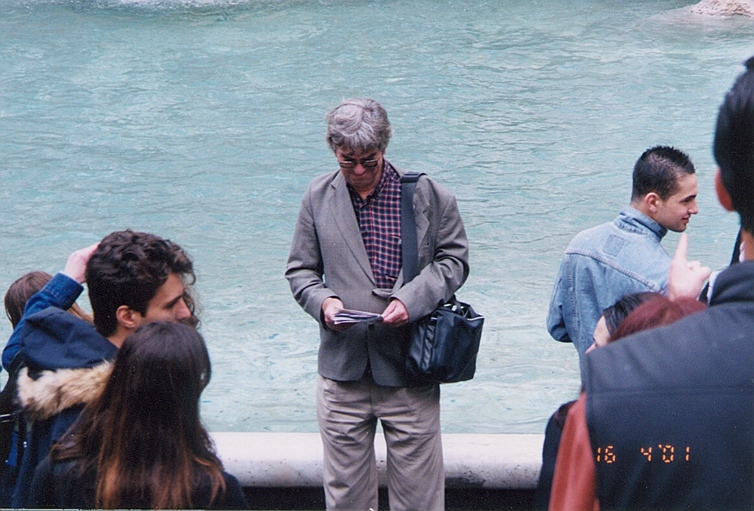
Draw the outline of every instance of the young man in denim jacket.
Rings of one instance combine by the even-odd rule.
[[[644,291],[666,292],[668,271],[671,259],[660,243],[667,231],[684,232],[691,216],[697,213],[697,180],[694,166],[686,154],[672,147],[658,146],[645,151],[636,163],[633,172],[633,186],[630,206],[622,209],[615,220],[581,232],[574,237],[565,252],[552,294],[547,320],[548,331],[557,341],[574,343],[581,359],[593,340],[593,333],[603,310],[625,295]]]

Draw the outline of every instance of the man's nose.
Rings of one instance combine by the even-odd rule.
[[[187,319],[191,316],[191,312],[184,299],[182,298],[176,306],[176,313],[175,311],[176,320],[183,320]]]
[[[366,168],[364,167],[360,161],[358,161],[353,169],[353,173],[357,175],[361,175],[365,173],[366,172]]]
[[[689,213],[692,215],[697,214],[699,211],[698,206],[696,200],[694,200],[690,206]]]

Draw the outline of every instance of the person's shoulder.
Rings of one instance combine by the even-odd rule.
[[[237,478],[233,475],[227,472],[223,471],[222,473],[227,487],[226,493],[236,493],[242,492],[240,483]]]
[[[34,371],[30,372],[27,368],[22,368],[18,377],[18,401],[31,419],[40,420],[48,419],[58,416],[59,422],[67,424],[56,428],[64,431],[78,417],[79,407],[87,404],[98,397],[104,388],[112,371],[112,365],[108,362],[103,362],[98,365],[90,368],[65,369]]]
[[[93,325],[57,307],[49,307],[28,318],[21,333],[21,348],[20,353],[29,366],[36,369],[50,369],[92,367],[101,363],[102,359],[113,359],[118,349],[100,334],[96,330]]]
[[[79,473],[79,459],[70,459],[54,461],[49,454],[40,464],[38,470],[43,472],[47,471],[54,480],[61,480],[64,478],[77,478],[81,476]],[[88,472],[86,475],[91,476]]]
[[[422,173],[417,182],[415,193],[421,197],[426,197],[430,200],[435,201],[446,201],[455,197],[454,193],[450,191],[447,187],[428,174]]]
[[[224,509],[248,509],[249,507],[246,497],[240,484],[236,477],[226,472],[223,472],[223,476],[226,484],[226,489],[224,499]]]
[[[202,473],[199,477],[198,482],[194,484],[194,490],[192,496],[192,503],[202,508],[217,509],[248,509],[249,507],[242,488],[237,478],[223,470],[222,475],[225,485],[225,491],[218,495],[210,502],[210,498],[212,491],[212,482],[208,474]]]
[[[732,339],[736,337],[735,332],[726,331],[725,322],[728,318],[715,317],[718,311],[711,307],[684,317],[670,324],[640,331],[595,350],[587,355],[586,359],[584,381],[588,392],[597,389],[626,389],[664,380],[666,376],[683,378],[698,370],[697,366],[702,366],[707,362],[727,355],[724,338]]]
[[[391,162],[388,162],[390,166],[400,178],[410,173],[419,174],[416,186],[416,193],[422,193],[431,192],[436,194],[453,195],[448,189],[433,177],[428,174],[427,173],[404,168],[396,165]]]
[[[342,173],[338,170],[318,175],[311,180],[308,186],[308,192],[311,193],[328,189],[342,180]]]
[[[577,233],[570,241],[567,251],[575,250],[581,248],[593,248],[601,246],[603,243],[605,238],[615,231],[617,231],[612,221],[609,221],[583,230]]]

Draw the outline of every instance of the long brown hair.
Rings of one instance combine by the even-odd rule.
[[[101,396],[85,408],[80,418],[63,440],[52,448],[52,457],[55,461],[75,459],[81,476],[88,471],[94,470],[96,474],[96,508],[190,508],[192,491],[202,479],[208,477],[212,488],[211,501],[226,490],[221,465],[199,415],[199,397],[210,380],[211,368],[206,346],[200,334],[192,327],[176,323],[157,322],[143,325],[126,339],[116,358],[112,374]]]
[[[42,271],[33,271],[26,274],[14,281],[8,289],[5,295],[4,302],[6,313],[14,328],[21,319],[27,302],[31,297],[39,291],[52,279],[52,275]],[[75,303],[67,310],[76,316],[92,324],[93,320],[91,316],[85,312]]]

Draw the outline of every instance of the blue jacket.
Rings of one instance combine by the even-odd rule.
[[[29,425],[25,448],[18,463],[19,474],[13,492],[12,507],[27,507],[30,484],[36,467],[47,455],[51,447],[75,421],[83,406],[99,394],[109,376],[112,362],[118,349],[95,330],[93,326],[58,306],[69,307],[73,280],[59,273],[36,295],[30,299],[23,317],[4,352],[15,349],[24,360],[26,367],[21,370],[18,377],[18,398]],[[17,348],[10,344],[12,340],[16,343]]]
[[[595,461],[600,509],[751,509],[754,504],[754,363],[754,262],[742,262],[720,273],[709,308],[670,325],[640,333],[594,351],[585,357],[586,417]]]
[[[66,310],[72,306],[83,290],[82,286],[77,282],[64,274],[58,273],[37,293],[28,300],[22,318],[16,326],[2,353],[2,365],[7,372],[14,357],[20,349],[20,340],[27,321],[30,316],[51,306]]]
[[[583,231],[574,237],[565,252],[552,294],[547,319],[547,328],[554,339],[563,342],[573,342],[581,359],[593,340],[593,332],[603,311],[625,295],[640,292],[666,292],[668,274],[671,258],[659,242],[668,231],[659,224],[634,208],[625,207],[614,221]]]

